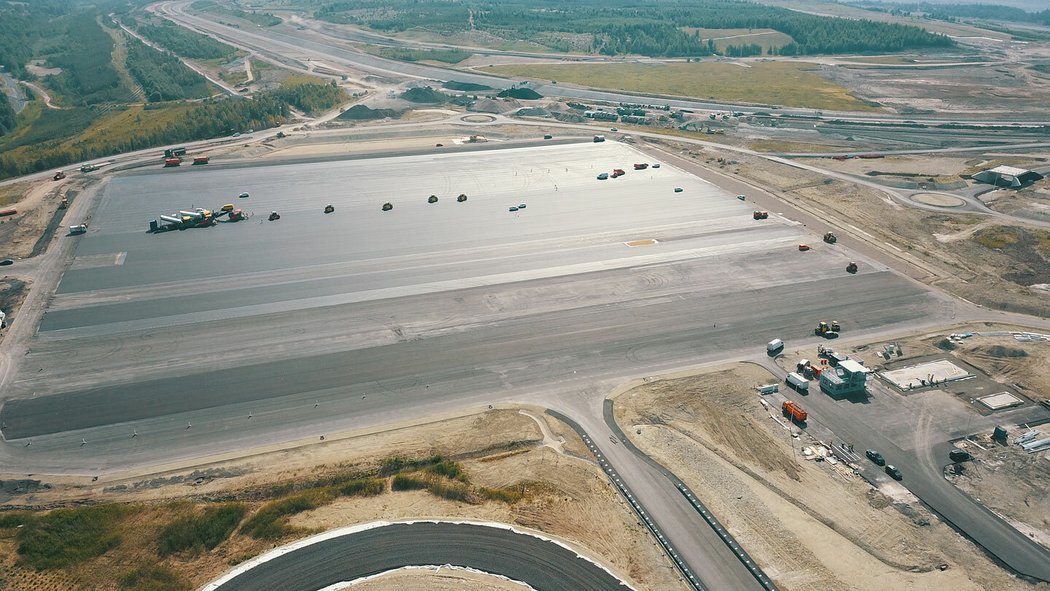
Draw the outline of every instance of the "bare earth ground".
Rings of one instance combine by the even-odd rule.
[[[919,589],[949,591],[1047,588],[1021,582],[1003,572],[974,547],[926,511],[897,484],[884,491],[874,490],[844,465],[810,461],[800,451],[813,445],[803,433],[793,448],[788,433],[759,402],[753,386],[774,380],[765,370],[753,365],[737,365],[696,376],[656,381],[633,388],[616,398],[616,418],[638,446],[683,479],[783,590]]]
[[[15,215],[7,218],[0,218],[0,258],[24,258],[29,256],[34,246],[51,220],[70,181],[61,181],[57,182],[48,180],[35,183],[18,183],[1,189],[0,201],[5,202],[4,208],[14,208],[19,212]]]
[[[97,482],[49,480],[50,488],[12,499],[2,510],[27,506],[42,508],[101,502],[116,502],[144,508],[126,528],[121,544],[104,556],[68,570],[39,572],[17,566],[16,540],[0,538],[0,581],[15,585],[10,589],[117,589],[114,577],[143,562],[168,566],[197,588],[235,565],[276,545],[236,534],[215,549],[196,558],[184,555],[158,560],[156,536],[142,532],[157,532],[180,509],[172,501],[189,501],[188,507],[219,501],[240,500],[254,509],[262,505],[268,491],[282,484],[299,483],[333,474],[368,470],[394,454],[415,458],[437,454],[458,460],[474,485],[492,487],[523,486],[526,495],[514,504],[491,501],[474,504],[444,500],[422,491],[388,492],[375,497],[343,498],[292,518],[290,525],[303,528],[302,534],[276,543],[285,543],[312,532],[377,520],[432,519],[482,520],[507,523],[539,531],[566,542],[632,582],[639,589],[683,589],[672,568],[591,459],[574,454],[586,448],[570,428],[535,410],[503,409],[344,438],[335,438],[247,458],[218,461],[203,466],[174,468],[167,472],[101,479]],[[385,586],[378,579],[370,589],[402,589],[400,578]],[[489,590],[484,581],[475,587],[464,584],[453,588]],[[431,588],[427,577],[416,588]]]
[[[1021,243],[997,250],[982,245],[974,239],[975,225],[992,223],[981,215],[954,213],[950,210],[931,212],[899,204],[880,190],[823,177],[819,174],[793,168],[756,157],[734,153],[736,164],[718,163],[717,159],[726,155],[717,150],[679,144],[676,149],[699,163],[724,173],[735,175],[766,189],[795,206],[824,218],[837,218],[867,233],[878,247],[896,254],[889,245],[898,248],[901,256],[920,265],[928,274],[924,281],[969,301],[994,308],[1044,316],[1050,315],[1050,305],[1044,291],[1028,286],[1050,282],[1050,267],[1045,263],[1039,243]]]

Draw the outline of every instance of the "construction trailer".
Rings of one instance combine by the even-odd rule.
[[[822,391],[834,397],[848,396],[866,392],[866,381],[870,370],[854,360],[848,358],[839,362],[832,367],[820,372],[820,386]]]

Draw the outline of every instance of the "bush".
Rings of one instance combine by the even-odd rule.
[[[441,480],[434,480],[429,483],[428,489],[430,493],[436,496],[450,500],[458,501],[469,502],[470,498],[470,490],[468,486],[460,482],[453,482]]]
[[[359,479],[353,480],[341,486],[338,490],[339,494],[343,496],[376,496],[385,492],[386,486],[385,480],[377,478],[369,478],[365,479]]]
[[[237,526],[247,512],[247,508],[238,502],[205,508],[201,515],[193,514],[173,520],[160,534],[158,552],[162,557],[179,552],[190,552],[195,555],[214,548],[227,539]]]
[[[31,521],[17,532],[18,545],[19,564],[42,570],[68,567],[104,554],[120,543],[120,537],[116,532],[117,526],[127,512],[127,508],[117,505],[101,505],[74,509],[58,509]]]
[[[442,460],[426,467],[425,470],[430,473],[452,479],[461,481],[465,483],[469,481],[468,477],[459,464],[450,460]]]
[[[0,513],[0,529],[12,528],[16,528],[20,526],[26,526],[37,518],[29,512],[19,511],[11,512]]]
[[[429,480],[420,476],[403,474],[398,474],[393,478],[392,485],[392,490],[397,491],[416,490],[420,490],[429,488],[430,484]]]
[[[287,517],[299,513],[313,509],[326,503],[332,499],[328,491],[320,490],[318,491],[308,491],[301,494],[272,502],[264,506],[241,527],[241,532],[255,539],[266,540],[278,539],[294,532],[294,529],[287,525]]]
[[[130,572],[121,579],[119,588],[131,591],[187,591],[191,588],[189,584],[181,580],[175,572],[168,568],[157,565],[143,565]]]
[[[422,459],[409,459],[403,456],[391,456],[382,460],[379,472],[383,475],[387,476],[399,473],[405,471],[414,471],[424,468],[429,465],[438,463],[442,461],[441,456],[433,456]]]
[[[483,487],[478,490],[479,496],[484,499],[503,502],[508,504],[512,504],[522,499],[524,496],[522,490],[502,488],[487,488]]]

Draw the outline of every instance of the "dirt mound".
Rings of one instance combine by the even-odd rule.
[[[544,96],[529,88],[511,88],[498,93],[497,97],[504,98],[511,98],[523,100],[534,100],[542,98]]]
[[[428,86],[426,87],[418,87],[410,89],[400,95],[400,98],[414,103],[437,104],[447,102],[449,96],[436,90]]]
[[[1023,349],[999,345],[995,345],[984,348],[984,352],[991,356],[1003,358],[1010,358],[1027,357],[1028,353]]]
[[[356,121],[365,120],[375,120],[387,118],[396,118],[401,114],[397,111],[392,109],[373,109],[364,105],[359,104],[351,107],[337,117],[338,120],[352,120]]]

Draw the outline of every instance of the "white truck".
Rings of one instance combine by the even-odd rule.
[[[73,225],[69,226],[69,235],[75,235],[82,234],[86,233],[88,228],[86,224],[80,224],[78,225]]]
[[[808,393],[809,385],[809,380],[800,374],[795,372],[790,372],[787,376],[785,380],[787,384],[800,393]]]

